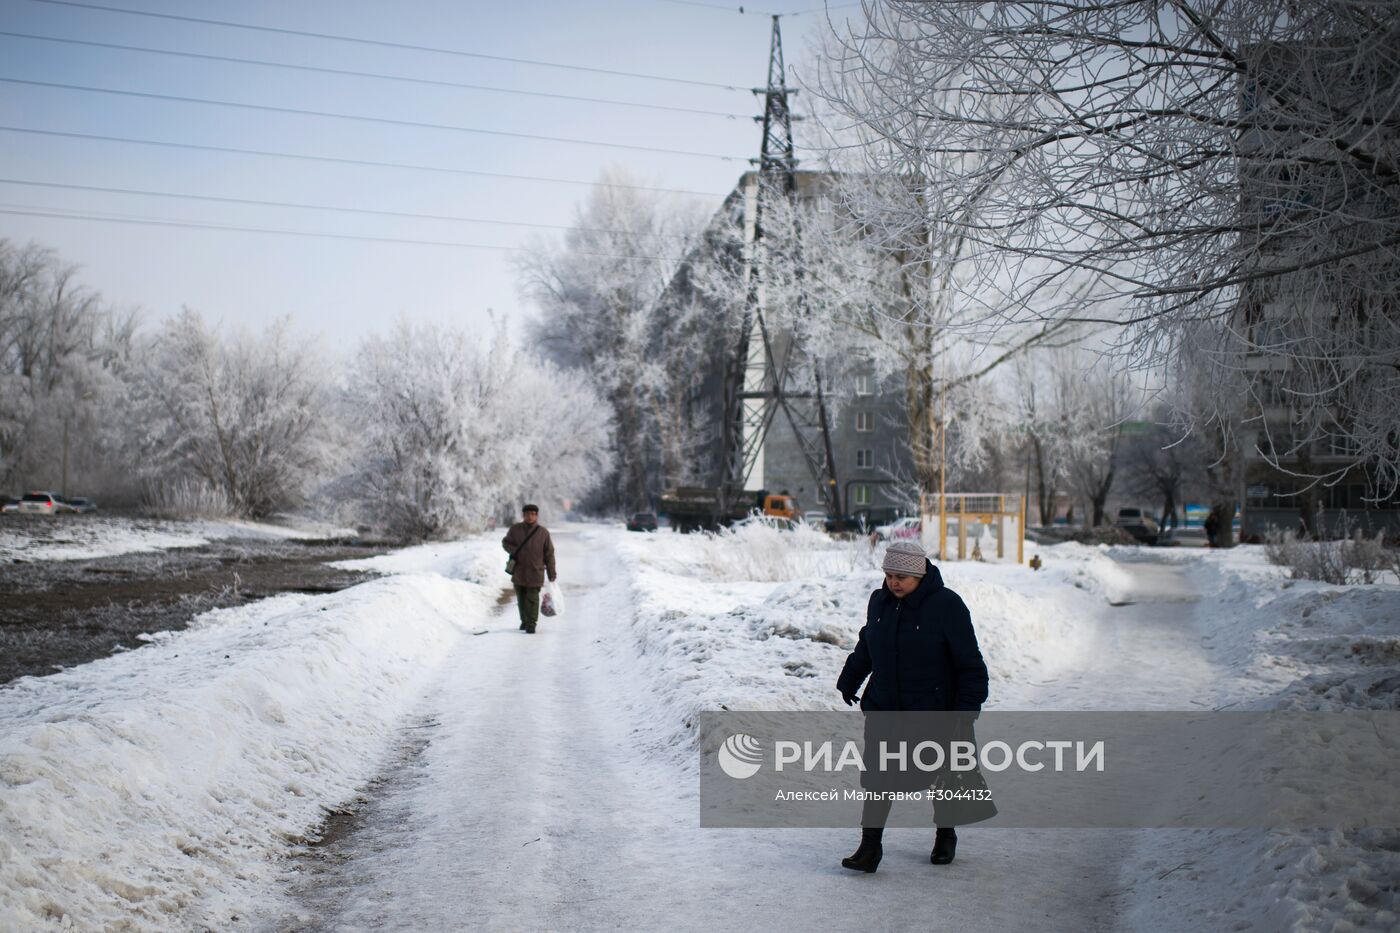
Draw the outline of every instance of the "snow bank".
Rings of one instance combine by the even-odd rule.
[[[1093,546],[1067,542],[1040,548],[1033,552],[1041,556],[1052,576],[1062,577],[1076,587],[1098,595],[1113,605],[1129,601],[1134,585],[1133,579],[1115,559],[1111,548],[1101,545]]]
[[[508,556],[499,543],[499,538],[504,535],[504,528],[462,541],[431,543],[407,548],[374,557],[335,562],[330,565],[340,569],[389,575],[419,573],[473,581],[489,585],[510,586],[510,578],[503,570]]]
[[[0,561],[62,561],[91,559],[177,548],[202,546],[216,540],[239,539],[281,540],[315,540],[333,537],[354,537],[355,530],[301,519],[289,519],[287,524],[230,520],[184,522],[85,515],[65,515],[49,517],[22,517],[7,515],[0,522]]]
[[[1072,543],[1036,548],[1046,565],[1038,574],[1011,564],[948,563],[940,566],[946,580],[969,604],[992,678],[990,709],[1018,697],[1020,708],[1036,708],[1036,679],[1093,675],[1102,657],[1105,620],[1127,610],[1106,607],[1127,602],[1167,603],[1196,629],[1233,708],[1396,709],[1400,694],[1400,586],[1383,585],[1341,587],[1285,580],[1256,547],[1219,551],[1091,547]],[[862,623],[868,593],[880,584],[879,552],[864,545],[747,532],[729,536],[634,536],[618,541],[632,594],[639,672],[660,702],[658,750],[692,772],[696,761],[689,724],[701,709],[842,709],[834,681]],[[1400,830],[1333,832],[1150,830],[1121,867],[1120,913],[1128,930],[1248,929],[1252,930],[1377,929],[1397,927],[1396,877],[1400,877]],[[1117,709],[1112,696],[1090,697],[1082,700]]]
[[[43,678],[20,678],[0,693],[0,929],[37,929],[72,923],[87,930],[227,929],[248,911],[271,876],[270,856],[320,824],[329,808],[344,800],[375,773],[399,725],[452,643],[489,611],[496,594],[491,588],[432,575],[410,575],[369,582],[329,596],[289,596],[207,614],[188,630],[152,639],[155,644]]]
[[[676,724],[667,739],[683,764],[693,751],[686,725],[702,710],[845,709],[834,688],[837,676],[864,623],[870,593],[882,584],[883,547],[872,549],[866,541],[842,542],[811,532],[793,534],[756,525],[717,535],[619,535],[616,540],[633,593],[633,628],[644,674],[667,708],[665,720]],[[992,678],[994,699],[999,686],[1034,675],[1047,676],[1089,653],[1093,628],[1084,622],[1088,606],[1102,600],[1065,582],[1086,561],[1075,551],[1055,562],[1061,569],[1037,574],[1014,564],[952,564],[944,566],[947,581],[969,605]]]
[[[655,546],[646,548],[647,562],[658,569],[677,575],[723,582],[746,581],[777,582],[878,570],[884,549],[874,550],[864,542],[838,541],[801,523],[789,531],[760,521],[712,534],[683,535],[665,532],[647,536],[637,543],[649,542]]]
[[[1206,644],[1237,681],[1235,709],[1336,711],[1349,709],[1400,710],[1400,586],[1385,584],[1340,586],[1286,579],[1282,569],[1268,564],[1261,546],[1242,546],[1226,551],[1196,551],[1175,556],[1200,592]],[[1125,865],[1125,916],[1131,929],[1233,929],[1314,930],[1393,929],[1400,925],[1400,905],[1393,880],[1400,876],[1400,829],[1337,831],[1154,831],[1138,856]]]

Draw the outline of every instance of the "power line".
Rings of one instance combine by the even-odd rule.
[[[674,77],[536,60],[374,39],[196,17],[183,15],[136,10],[71,0],[29,0],[29,2],[74,8],[270,33],[336,41],[365,45],[543,67],[735,91],[749,91],[734,85]]]
[[[611,188],[675,194],[707,198],[724,197],[722,193],[614,183],[493,172],[460,168],[284,152],[202,144],[188,143],[18,127],[0,125],[0,132],[6,132],[53,137],[224,153],[379,168],[495,178],[510,180],[549,183],[576,186]]]
[[[805,15],[818,12],[827,12],[837,10],[862,7],[863,3],[857,2],[843,3],[845,4],[817,6],[805,9],[786,14],[782,14],[791,17]]]
[[[704,0],[659,0],[672,4],[711,9],[723,12],[738,13],[742,15],[756,15],[772,17],[797,17],[812,13],[857,7],[862,5],[858,2],[827,6],[818,6],[790,12],[778,12],[756,9],[744,3],[724,3],[704,2]]]
[[[767,16],[786,15],[797,15],[795,14],[779,14],[768,11],[753,9],[744,4],[739,3],[725,4],[705,2],[701,0],[661,0],[672,4],[711,9],[726,12]]]
[[[521,139],[712,159],[729,162],[744,162],[744,158],[714,153],[525,133],[352,114],[171,95],[5,77],[0,77],[0,82],[21,85],[174,102],[189,103],[294,115],[339,119],[385,125],[438,130]],[[49,2],[49,0],[31,0],[31,2]]]
[[[25,206],[0,205],[0,214],[9,215],[153,226],[273,235],[410,245],[517,252],[531,251],[532,247],[447,241],[305,231],[154,218],[84,213],[64,210],[36,208]],[[713,261],[690,257],[683,258],[655,256],[581,252],[574,254],[587,257],[695,264],[707,264]]]
[[[582,232],[609,234],[629,234],[626,230],[460,216],[347,207],[299,202],[292,202],[101,186],[81,184],[0,178],[0,184],[140,196],[304,210],[314,210],[361,214],[376,216],[559,230],[576,230]],[[686,236],[657,234],[656,238],[685,241]]]
[[[516,89],[380,73],[341,69],[269,60],[207,54],[7,31],[0,31],[0,36],[48,42],[217,62],[261,66],[341,76],[359,77],[441,87],[611,105],[698,115],[749,120],[751,115],[686,107]]]

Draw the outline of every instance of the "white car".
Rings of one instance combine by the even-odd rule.
[[[56,495],[48,492],[37,491],[24,494],[19,503],[19,512],[23,514],[32,514],[53,515],[64,510]]]
[[[904,540],[918,540],[921,535],[921,519],[917,517],[904,517],[890,524],[877,527],[874,531],[875,539],[881,541]]]

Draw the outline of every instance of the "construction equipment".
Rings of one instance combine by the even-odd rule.
[[[713,531],[755,515],[791,522],[800,520],[802,512],[796,498],[786,493],[772,494],[765,490],[749,493],[745,499],[726,502],[721,490],[713,487],[679,487],[662,494],[659,509],[666,514],[671,527],[681,532]]]

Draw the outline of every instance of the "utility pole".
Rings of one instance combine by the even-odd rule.
[[[780,351],[764,319],[762,282],[765,205],[771,198],[782,197],[794,203],[797,197],[796,162],[789,97],[797,91],[786,86],[779,16],[773,16],[767,86],[752,90],[764,98],[764,113],[754,119],[762,125],[762,138],[752,201],[752,229],[747,260],[746,302],[738,345],[726,368],[724,421],[721,442],[722,496],[729,499],[741,495],[762,452],[767,433],[777,412],[781,410],[790,424],[820,498],[831,515],[843,515],[842,498],[836,475],[820,367],[814,367],[814,387],[812,392],[791,392],[788,386],[792,354],[797,351],[789,335]],[[797,258],[798,301],[803,301],[801,254]],[[805,313],[805,301],[798,314]]]

